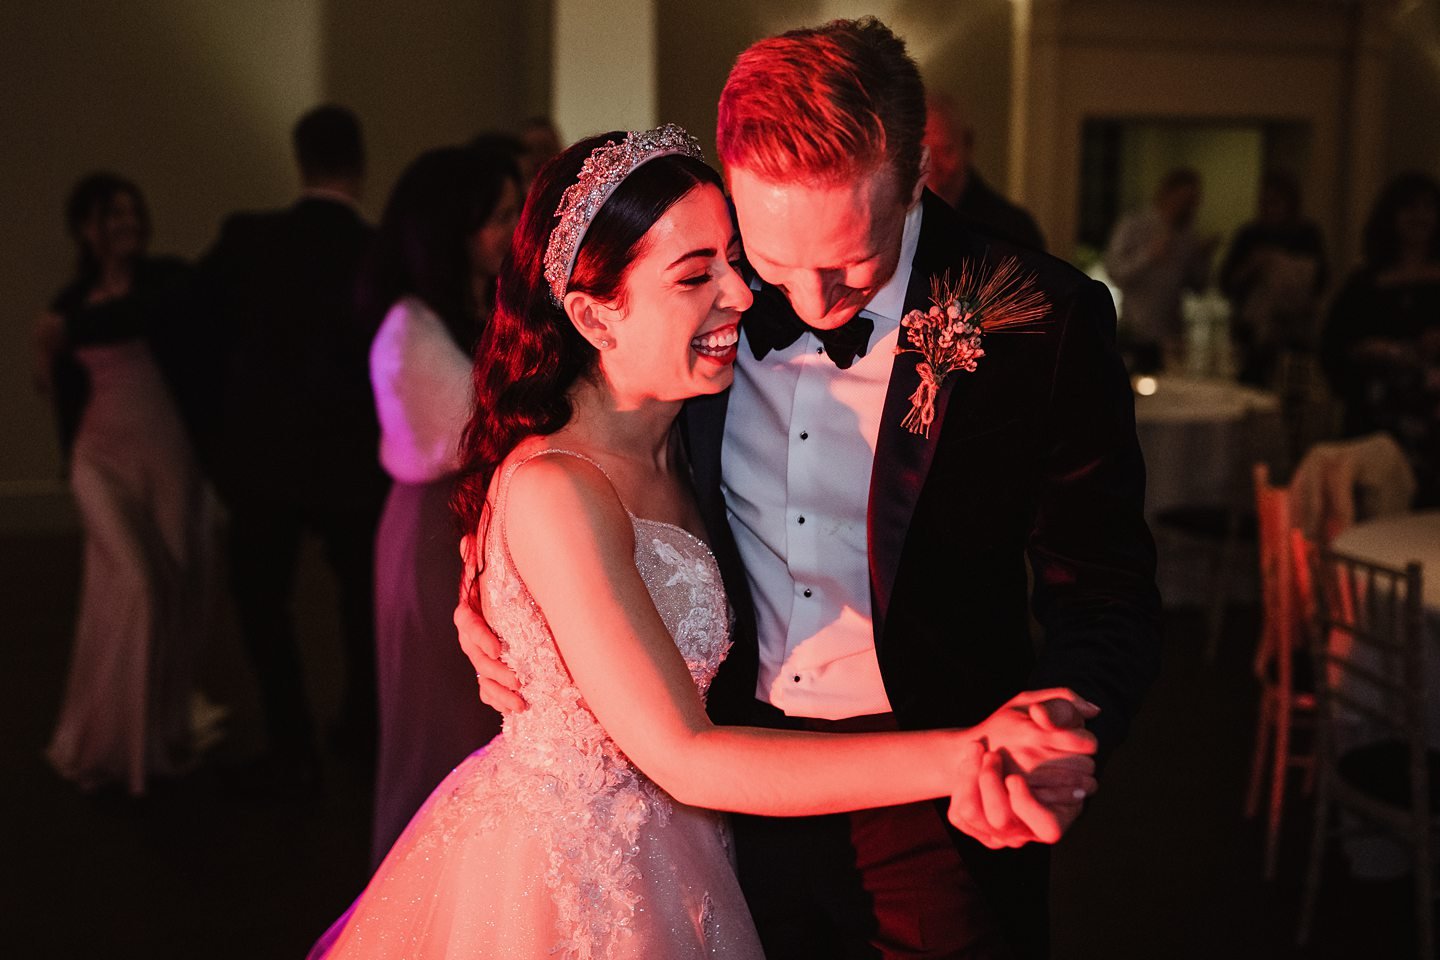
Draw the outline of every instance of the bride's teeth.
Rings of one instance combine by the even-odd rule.
[[[692,345],[698,350],[723,351],[735,345],[738,341],[738,330],[732,327],[722,332],[711,333],[696,337],[692,341]]]

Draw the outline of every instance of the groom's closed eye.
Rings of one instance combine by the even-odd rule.
[[[706,247],[692,250],[678,257],[667,266],[668,271],[682,266],[691,267],[699,266],[704,267],[719,253],[715,247]],[[676,282],[683,286],[697,286],[709,279],[708,269],[702,269],[702,272],[682,276]]]

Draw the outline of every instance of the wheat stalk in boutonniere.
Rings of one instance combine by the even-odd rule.
[[[1033,275],[1022,273],[1018,259],[1008,256],[992,269],[966,261],[962,265],[959,280],[952,284],[948,270],[942,277],[932,277],[931,307],[926,311],[912,310],[901,320],[903,335],[896,353],[915,352],[923,357],[916,370],[922,381],[910,399],[912,406],[902,423],[905,428],[928,439],[935,413],[934,404],[939,389],[949,374],[956,371],[974,372],[980,359],[984,357],[983,338],[995,331],[1022,331],[1041,322],[1048,314],[1051,306],[1035,286]]]

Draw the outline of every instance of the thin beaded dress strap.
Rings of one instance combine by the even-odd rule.
[[[508,495],[511,479],[518,468],[534,459],[551,454],[560,454],[569,456],[585,461],[599,470],[611,486],[627,515],[633,520],[634,516],[624,503],[613,480],[605,469],[594,459],[584,454],[563,448],[548,448],[532,453],[513,463],[508,467],[502,477],[498,494],[496,510],[499,520],[501,543],[507,560],[513,568],[513,563],[508,546],[507,520],[508,514],[507,507]]]

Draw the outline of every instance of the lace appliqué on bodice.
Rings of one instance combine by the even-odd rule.
[[[628,761],[589,709],[563,663],[550,630],[511,562],[504,540],[504,511],[509,482],[517,468],[539,455],[571,452],[549,449],[510,465],[498,489],[496,519],[485,542],[486,606],[491,625],[506,644],[505,659],[517,675],[528,708],[505,718],[503,735],[490,745],[494,776],[472,778],[459,788],[472,794],[453,804],[445,826],[431,834],[443,843],[461,829],[491,829],[503,811],[523,806],[546,841],[549,857],[545,878],[559,912],[557,955],[578,960],[596,960],[609,955],[611,945],[627,933],[641,900],[632,888],[641,868],[635,863],[641,829],[653,818],[663,827],[671,813],[671,799]],[[703,697],[729,649],[729,612],[718,567],[705,544],[680,527],[633,516],[636,567]]]

